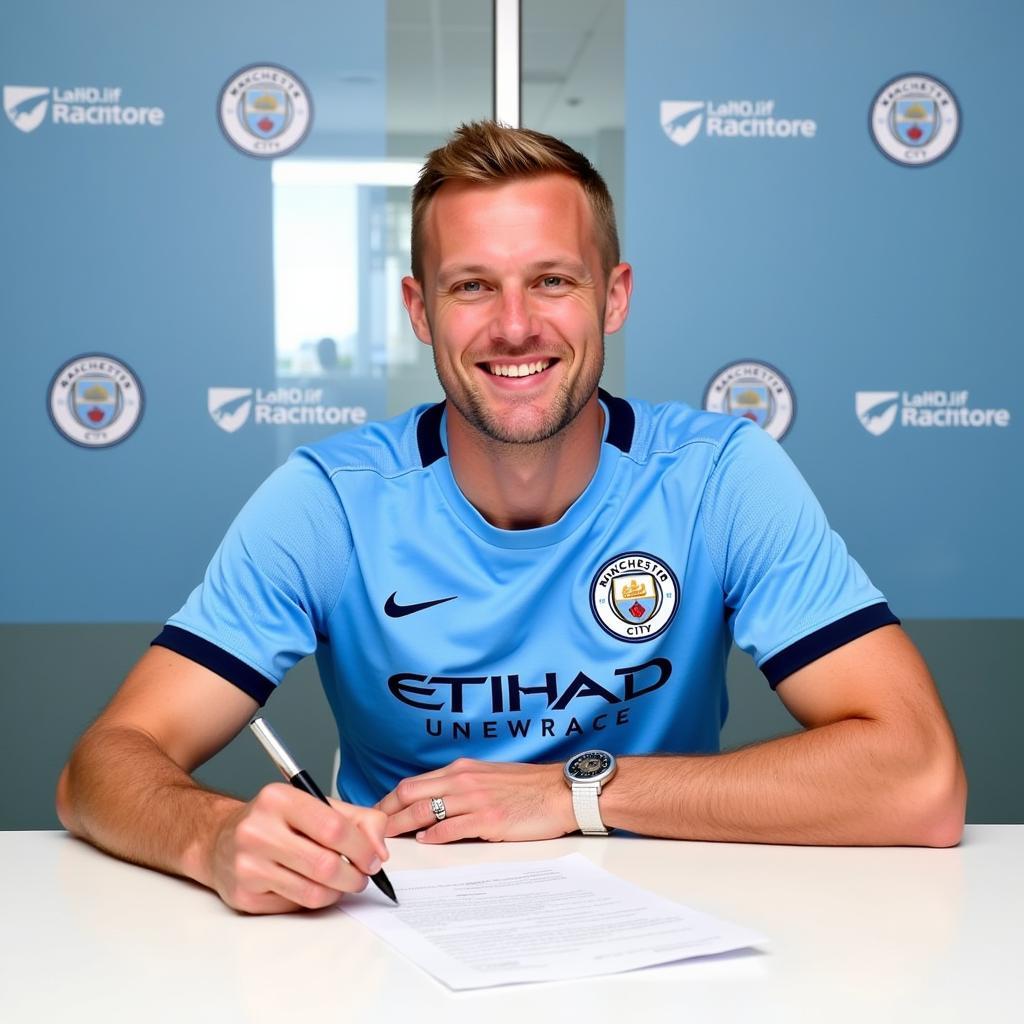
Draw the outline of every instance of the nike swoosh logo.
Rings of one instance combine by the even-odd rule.
[[[393,592],[387,599],[384,610],[389,617],[397,618],[406,616],[455,599],[458,595],[420,603],[407,605],[399,605],[395,600],[397,592]]]

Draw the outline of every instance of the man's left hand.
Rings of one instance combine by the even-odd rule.
[[[444,843],[467,838],[480,838],[490,841],[527,841],[557,838],[577,829],[570,791],[565,782],[561,764],[541,765],[521,763],[497,763],[461,758],[443,768],[403,780],[376,805],[389,816],[386,831],[388,837],[414,832],[421,842]],[[430,803],[435,796],[442,798],[447,816],[439,822]]]

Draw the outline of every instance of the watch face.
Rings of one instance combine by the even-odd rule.
[[[577,755],[569,761],[566,767],[566,774],[574,780],[581,781],[593,780],[609,771],[612,765],[612,758],[608,753],[598,750],[590,750]]]

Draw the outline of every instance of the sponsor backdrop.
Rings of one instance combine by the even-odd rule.
[[[89,5],[43,0],[20,4],[0,36],[3,275],[0,321],[8,379],[3,457],[0,747],[27,782],[0,795],[0,828],[53,827],[52,786],[71,745],[163,622],[195,585],[229,521],[257,484],[300,443],[434,397],[422,351],[391,302],[407,264],[408,197],[382,186],[366,163],[386,153],[386,46],[393,45],[394,68],[422,67],[425,95],[437,85],[437,48],[409,45],[421,9],[405,3],[392,31],[387,4],[332,0],[212,5],[186,0],[165,9],[115,0]],[[1021,540],[1013,528],[1021,498],[1022,345],[1014,303],[1023,199],[1017,182],[1024,143],[1015,117],[1024,8],[1007,0],[969,8],[946,2],[769,5],[731,0],[710,4],[639,1],[625,4],[627,75],[625,244],[639,279],[626,348],[627,392],[651,400],[678,398],[753,418],[793,454],[832,518],[931,661],[966,754],[974,820],[1022,820],[1020,743]],[[317,775],[327,775],[338,737],[308,659],[274,698],[272,717]],[[727,748],[792,729],[792,721],[744,655],[729,662],[734,706],[723,739]],[[200,773],[213,786],[247,794],[275,775],[250,738],[241,737]],[[433,124],[420,136],[391,135],[392,151],[417,155],[440,140]],[[486,115],[490,69],[483,68],[460,116]],[[431,16],[473,13],[460,4],[440,4]]]
[[[1024,137],[1008,123],[1003,99],[1018,92],[1022,7],[1009,1],[972,7],[946,2],[766,5],[752,0],[724,0],[714,5],[649,0],[626,4],[626,250],[638,277],[627,361],[628,392],[655,400],[675,398],[753,418],[780,439],[814,487],[834,525],[900,615],[907,618],[1024,618],[1019,521],[1024,372],[1017,293],[1024,200],[1018,184]]]
[[[138,13],[138,5],[122,0],[82,6],[45,0],[18,7],[17,30],[0,35],[4,117],[0,119],[0,159],[5,185],[0,221],[6,254],[0,321],[9,381],[4,465],[8,495],[1,515],[6,539],[0,622],[159,622],[180,604],[198,579],[221,534],[252,489],[296,444],[385,413],[383,385],[373,374],[373,343],[382,300],[371,287],[346,293],[352,282],[372,278],[344,262],[369,259],[375,193],[384,189],[335,187],[314,203],[300,187],[303,157],[363,161],[385,153],[385,5],[342,0],[301,0],[286,7],[259,0],[240,6],[186,2]],[[303,295],[295,289],[305,259],[331,271],[315,284],[338,302],[316,322],[302,323]],[[352,227],[328,253],[306,224],[333,218]],[[318,94],[332,101],[317,109]]]

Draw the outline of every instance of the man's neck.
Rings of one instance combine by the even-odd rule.
[[[597,469],[604,426],[603,411],[595,394],[571,423],[548,441],[532,444],[508,444],[492,440],[470,424],[448,403],[448,453],[453,474],[462,493],[490,524],[502,529],[526,529],[550,525],[558,520],[586,488]]]

